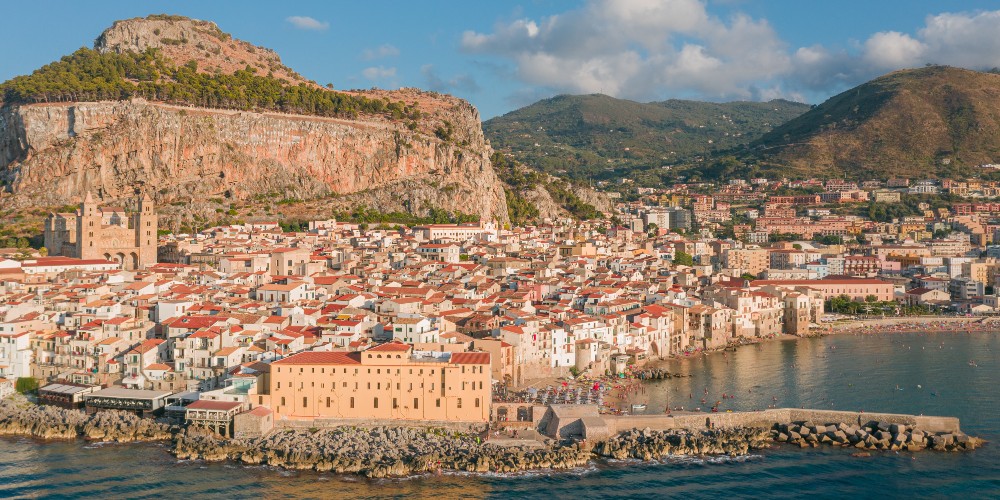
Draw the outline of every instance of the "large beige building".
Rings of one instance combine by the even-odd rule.
[[[428,353],[414,352],[411,345],[391,342],[360,352],[303,352],[272,363],[269,396],[258,396],[258,404],[269,405],[276,415],[276,420],[345,419],[484,422],[489,419],[492,394],[490,354],[485,352]]]
[[[844,279],[827,279],[817,280],[755,280],[750,283],[750,287],[803,287],[820,291],[825,301],[843,295],[848,296],[851,300],[864,301],[870,296],[874,296],[879,301],[890,301],[895,300],[895,285],[891,282],[876,279],[854,278]]]
[[[148,194],[138,200],[136,212],[129,213],[118,207],[99,207],[89,192],[79,210],[72,213],[52,213],[47,219],[44,232],[44,242],[51,255],[58,255],[83,259],[103,259],[119,263],[127,270],[139,269],[156,264],[157,252],[157,216],[154,210],[153,203]]]
[[[727,269],[732,269],[738,274],[748,273],[756,276],[767,270],[770,265],[770,254],[768,249],[756,248],[743,248],[739,249],[731,248],[725,250],[723,256],[723,267]]]

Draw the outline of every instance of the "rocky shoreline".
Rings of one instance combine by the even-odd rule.
[[[739,428],[699,431],[676,430],[658,431],[632,429],[597,444],[594,448],[594,453],[599,456],[621,460],[627,459],[654,460],[669,456],[692,456],[715,455],[742,456],[759,449],[768,448],[772,442],[771,435],[765,428]]]
[[[168,440],[172,438],[174,429],[167,425],[139,417],[127,412],[113,411],[100,412],[89,415],[83,411],[66,409],[50,406],[35,405],[20,395],[0,401],[0,436],[24,436],[47,440],[69,440],[81,438],[96,441],[132,442]]]
[[[563,446],[531,450],[518,447],[504,447],[484,442],[476,435],[440,429],[425,429],[398,427],[339,427],[312,431],[284,429],[256,439],[225,439],[200,429],[190,428],[176,437],[173,452],[178,458],[212,461],[230,460],[247,464],[264,464],[285,468],[360,474],[370,478],[380,478],[449,471],[511,473],[535,469],[565,470],[586,465],[592,454],[578,446]]]
[[[117,442],[172,441],[171,453],[180,459],[237,462],[250,465],[267,465],[289,469],[356,474],[371,478],[386,478],[452,471],[479,473],[515,473],[533,470],[564,470],[582,467],[600,459],[656,461],[671,456],[742,456],[771,446],[776,442],[797,445],[804,448],[824,445],[854,447],[861,453],[876,450],[902,450],[971,451],[983,444],[982,440],[959,433],[932,433],[901,424],[876,422],[858,426],[844,423],[818,424],[811,422],[776,423],[771,427],[732,427],[719,429],[654,431],[648,428],[627,430],[601,442],[526,443],[534,446],[501,446],[481,439],[480,435],[438,428],[390,427],[341,427],[330,429],[281,429],[262,437],[243,439],[223,438],[203,428],[170,426],[124,412],[109,411],[89,415],[82,411],[35,405],[19,395],[0,402],[0,436],[24,436],[47,440],[79,439]]]

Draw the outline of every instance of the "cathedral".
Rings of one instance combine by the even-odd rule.
[[[120,263],[125,270],[135,270],[156,264],[157,255],[157,219],[151,198],[146,194],[137,202],[137,211],[127,214],[124,209],[117,207],[99,207],[89,192],[81,206],[75,213],[53,213],[47,218],[44,233],[45,246],[50,254],[83,259],[103,259]]]

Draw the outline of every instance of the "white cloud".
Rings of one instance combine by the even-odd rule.
[[[396,77],[396,67],[391,67],[377,66],[375,67],[370,67],[366,68],[362,71],[362,75],[369,80],[378,80]]]
[[[981,67],[1000,67],[1000,10],[974,13],[946,13],[928,17],[924,28],[919,31],[918,36],[927,47],[926,54],[927,62],[960,66],[972,68]]]
[[[361,57],[364,60],[371,60],[397,56],[401,53],[398,48],[390,44],[385,43],[375,48],[370,48],[366,49],[362,52]]]
[[[915,66],[919,64],[926,50],[926,45],[906,34],[891,31],[877,33],[871,36],[864,44],[864,60],[876,68],[883,68],[892,69]]]
[[[697,0],[592,0],[581,8],[538,20],[523,19],[496,26],[492,33],[465,32],[460,45],[468,52],[500,55],[513,61],[516,76],[526,83],[550,87],[554,92],[601,93],[636,99],[654,99],[694,89],[711,98],[748,98],[752,96],[751,84],[785,71],[790,61],[783,44],[766,21],[738,15],[727,23],[707,13],[704,3]]]
[[[324,21],[320,21],[311,17],[305,16],[291,16],[285,19],[286,21],[292,24],[296,28],[304,30],[314,30],[319,31],[329,29],[329,23]]]
[[[715,99],[802,98],[803,94],[827,95],[889,71],[932,63],[979,69],[1000,66],[1000,11],[928,15],[922,28],[913,33],[890,31],[874,33],[864,41],[842,48],[822,46],[788,47],[767,20],[737,13],[723,20],[709,11],[703,0],[588,0],[582,7],[539,19],[521,19],[496,25],[490,32],[467,31],[461,37],[461,48],[468,53],[497,56],[509,62],[512,77],[531,87],[546,89],[548,93],[601,93],[637,100],[653,100],[676,96]],[[518,95],[530,95],[523,88]]]

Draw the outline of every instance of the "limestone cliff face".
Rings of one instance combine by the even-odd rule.
[[[0,107],[0,179],[6,181],[8,193],[0,193],[0,204],[17,209],[77,203],[89,190],[106,200],[128,198],[140,188],[154,195],[160,207],[171,204],[196,209],[209,198],[249,200],[257,197],[311,199],[333,196],[343,204],[364,205],[383,211],[402,210],[423,214],[433,207],[504,221],[508,219],[502,186],[489,162],[490,148],[484,141],[476,110],[462,100],[436,95],[435,119],[454,124],[455,137],[446,142],[419,129],[412,131],[399,123],[376,119],[347,120],[294,115],[180,107],[137,100],[127,101],[18,105]]]

